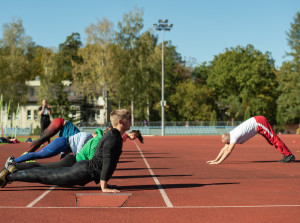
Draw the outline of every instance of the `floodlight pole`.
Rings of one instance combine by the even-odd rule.
[[[162,30],[162,72],[161,89],[161,125],[162,131],[161,135],[164,136],[165,134],[165,122],[164,124],[165,118],[165,113],[164,109],[165,105],[164,94],[164,30]]]
[[[164,31],[170,31],[173,26],[173,24],[168,25],[168,20],[164,20],[164,21],[160,19],[158,22],[158,24],[154,24],[154,28],[155,27],[157,31],[162,31],[162,71],[161,90],[161,126],[162,130],[161,135],[164,136],[165,134],[165,122],[164,124],[165,118],[165,113],[164,108],[166,105],[164,98]]]

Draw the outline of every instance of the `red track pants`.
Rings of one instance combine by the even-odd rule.
[[[33,152],[37,150],[42,144],[49,140],[50,140],[50,138],[54,136],[63,128],[64,124],[64,120],[61,118],[57,118],[53,119],[49,126],[47,128],[43,133],[39,139],[34,141],[33,142],[27,152]]]
[[[281,154],[286,155],[290,155],[292,154],[290,150],[287,147],[280,139],[273,130],[268,121],[264,116],[256,116],[254,117],[258,125],[258,133],[262,135],[272,146],[276,146],[275,147]]]

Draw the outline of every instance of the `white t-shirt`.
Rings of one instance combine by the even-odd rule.
[[[230,136],[230,143],[236,143],[241,144],[248,140],[257,134],[257,123],[254,117],[253,117],[249,119],[237,126],[236,128],[229,132]]]
[[[80,132],[76,134],[69,137],[69,142],[71,149],[75,156],[78,153],[89,139],[93,138],[92,134],[84,132]]]

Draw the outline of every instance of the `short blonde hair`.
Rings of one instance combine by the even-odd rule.
[[[129,110],[125,109],[121,109],[119,110],[115,110],[110,113],[110,120],[113,127],[114,125],[114,127],[118,125],[119,120],[123,120],[127,118],[128,116],[129,118]]]

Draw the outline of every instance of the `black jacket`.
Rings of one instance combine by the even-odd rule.
[[[117,129],[113,128],[104,135],[99,142],[96,149],[95,153],[93,157],[89,162],[89,167],[95,178],[95,182],[97,183],[101,180],[108,181],[111,177],[116,169],[119,158],[122,152],[122,144],[123,146],[122,138],[120,133]]]

